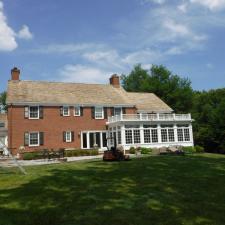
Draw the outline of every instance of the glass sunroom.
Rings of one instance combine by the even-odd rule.
[[[193,142],[192,121],[190,114],[145,114],[124,114],[113,116],[109,118],[107,123],[108,127],[108,134],[110,138],[108,140],[108,146],[111,147],[115,145],[122,145],[126,151],[131,147],[139,147],[156,148],[174,146],[193,146]]]

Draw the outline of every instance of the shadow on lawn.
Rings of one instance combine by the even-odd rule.
[[[150,157],[152,158],[135,160],[128,162],[116,163],[92,162],[67,164],[40,168],[40,176],[36,179],[32,179],[28,182],[18,187],[5,190],[0,190],[0,225],[32,225],[70,225],[74,224],[79,225],[85,224],[92,225],[98,224],[111,225],[122,225],[169,224],[173,225],[180,224],[225,224],[223,216],[225,205],[224,191],[225,183],[225,159],[216,159],[196,157]],[[38,171],[38,166],[31,171],[29,176]]]

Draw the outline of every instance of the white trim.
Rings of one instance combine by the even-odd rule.
[[[40,146],[40,132],[34,131],[30,132],[29,133],[29,147],[35,147]],[[37,132],[38,136],[38,144],[30,144],[30,134],[36,134]]]
[[[34,106],[29,106],[28,111],[29,116],[28,114],[29,117],[27,117],[31,120],[35,120],[40,119],[40,107],[36,105]],[[35,117],[30,117],[30,108],[33,107],[37,107],[38,109],[38,117],[37,117],[33,118]]]
[[[72,132],[70,131],[65,131],[65,142],[67,143],[71,143],[72,141]],[[67,139],[67,134],[69,134],[69,139]]]
[[[104,107],[102,106],[95,106],[95,119],[98,120],[104,119]],[[102,116],[98,118],[96,118],[96,108],[100,108],[99,109],[101,108],[102,110],[102,114],[101,112]],[[100,114],[100,113],[99,112],[99,114]]]
[[[74,116],[78,117],[81,116],[81,106],[77,105],[74,106]],[[76,108],[79,108],[79,112],[78,110],[79,114],[76,114],[75,111],[76,113]]]
[[[66,117],[70,116],[70,106],[63,106],[63,110],[62,108],[63,112],[63,116]],[[64,112],[64,108],[68,108],[68,115],[65,115]]]

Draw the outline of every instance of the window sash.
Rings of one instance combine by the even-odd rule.
[[[29,119],[39,119],[39,106],[29,106]]]
[[[72,142],[72,135],[71,131],[66,131],[65,140],[67,142]]]
[[[103,107],[95,107],[95,119],[103,119],[104,117],[104,112]]]
[[[69,106],[63,106],[63,116],[69,116],[70,114]]]
[[[39,141],[40,143],[39,136],[39,132],[30,132],[29,135],[29,146],[39,146],[40,145]]]
[[[114,110],[114,115],[116,116],[117,115],[121,115],[122,113],[122,108],[120,107],[115,107]]]
[[[74,109],[74,116],[80,116],[81,114],[80,110],[80,106],[75,106]]]

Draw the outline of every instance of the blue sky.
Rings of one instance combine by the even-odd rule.
[[[6,89],[7,81],[10,77],[10,69],[15,66],[21,69],[21,79],[28,80],[43,80],[83,82],[92,83],[107,83],[110,75],[114,73],[129,73],[135,64],[140,63],[148,70],[152,64],[162,64],[166,66],[176,74],[190,78],[194,89],[199,90],[225,87],[225,0],[110,0],[47,0],[41,1],[19,0],[0,0],[0,92]]]

